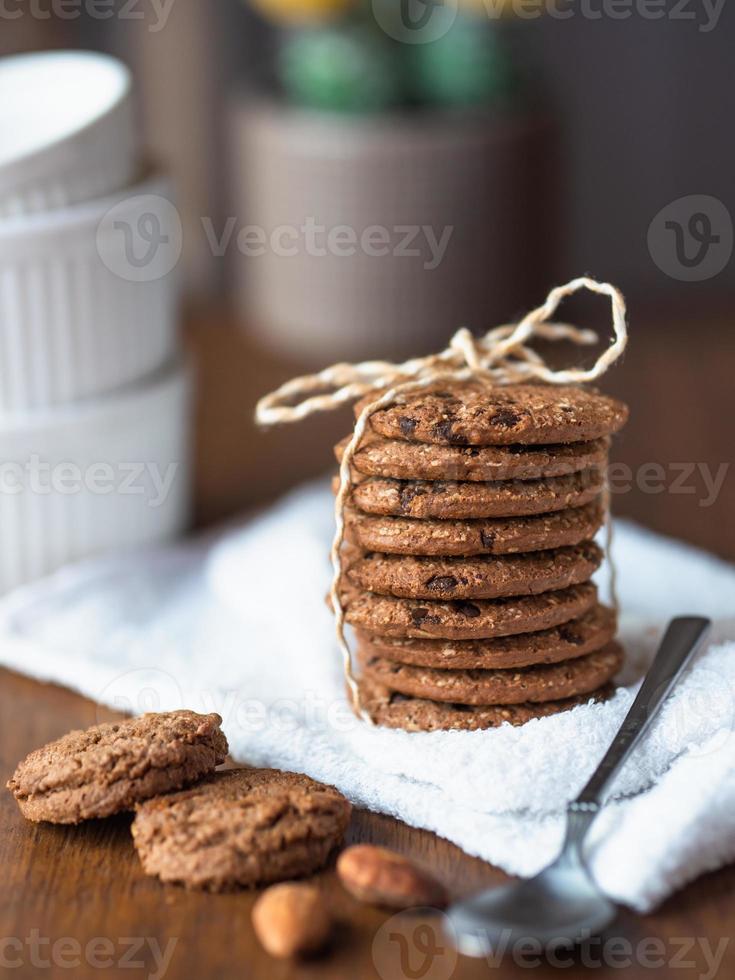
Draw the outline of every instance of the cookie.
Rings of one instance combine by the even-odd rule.
[[[589,388],[545,384],[487,385],[477,381],[463,382],[445,381],[408,395],[398,404],[379,410],[369,418],[372,431],[386,438],[444,445],[476,445],[551,444],[589,441],[616,433],[627,421],[628,411],[624,404]],[[355,416],[376,396],[370,395],[355,405]]]
[[[348,581],[355,587],[383,595],[419,599],[489,599],[507,596],[523,596],[558,590],[587,581],[600,565],[603,557],[601,549],[591,541],[579,545],[512,556],[438,557],[397,556],[378,553],[366,553],[349,563],[346,573]]]
[[[394,554],[436,556],[470,556],[480,554],[500,555],[529,552],[578,544],[593,537],[604,521],[604,509],[599,498],[589,504],[548,514],[468,521],[419,519],[365,514],[354,508],[345,508],[346,539],[366,550]]]
[[[546,717],[575,707],[593,700],[601,700],[611,695],[612,689],[609,685],[590,693],[555,701],[510,705],[468,706],[410,697],[391,690],[366,678],[359,682],[360,694],[363,705],[377,725],[415,732],[424,732],[446,730],[460,730],[473,731],[497,727],[506,723],[517,726],[538,718]]]
[[[367,655],[376,655],[388,660],[409,665],[446,670],[484,670],[498,668],[510,669],[536,664],[555,663],[591,653],[603,647],[614,638],[616,630],[616,616],[611,609],[598,604],[588,612],[566,623],[536,632],[476,640],[458,641],[378,636],[357,630],[358,648]]]
[[[324,866],[332,849],[340,842],[350,819],[351,805],[337,790],[302,775],[270,769],[238,769],[216,773],[194,787],[148,801],[137,807],[132,829],[134,843],[146,873],[187,887],[218,891],[279,881],[307,875]]]
[[[423,519],[479,519],[491,517],[525,516],[558,511],[585,505],[599,496],[603,488],[604,476],[599,470],[587,470],[580,473],[562,477],[551,477],[544,480],[473,483],[469,482],[415,481],[402,481],[373,477],[358,479],[352,487],[350,499],[357,508],[369,514],[385,516],[402,516]]]
[[[225,760],[228,748],[226,739],[220,728],[222,719],[216,714],[201,715],[189,710],[165,713],[150,713],[118,723],[94,726],[84,731],[74,731],[30,754],[18,767],[7,784],[26,819],[68,824],[132,809],[136,804],[153,796],[186,786],[210,773]]]
[[[369,434],[352,457],[352,465],[360,474],[400,479],[473,481],[489,481],[539,478],[565,475],[591,468],[604,468],[607,464],[609,440],[605,438],[593,441],[545,446],[448,446],[388,439]],[[335,448],[336,459],[341,462],[344,450],[351,437],[345,437]]]
[[[458,600],[445,602],[388,597],[348,588],[343,590],[342,598],[346,621],[354,627],[379,636],[456,639],[475,639],[535,632],[553,627],[577,618],[597,603],[597,589],[592,583],[585,583],[562,590],[530,596],[489,600]]]
[[[600,650],[572,660],[548,665],[533,665],[515,670],[440,670],[399,664],[374,655],[368,655],[361,658],[363,676],[394,691],[413,697],[469,705],[504,705],[556,701],[594,691],[610,681],[620,669],[623,659],[622,648],[612,641]]]
[[[588,441],[610,435],[622,428],[628,418],[628,409],[623,403],[589,388],[567,385],[524,384],[510,385],[487,385],[477,381],[453,382],[449,380],[406,396],[400,403],[379,410],[370,417],[370,428],[384,438],[433,443],[441,445],[480,446],[537,445]],[[355,417],[375,396],[369,395],[355,405]]]

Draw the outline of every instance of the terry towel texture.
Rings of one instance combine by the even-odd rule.
[[[330,575],[327,554],[333,523],[331,495],[323,482],[297,490],[253,523],[189,545],[131,552],[74,566],[0,600],[0,661],[9,668],[69,686],[105,704],[134,711],[186,708],[221,713],[233,755],[241,761],[302,771],[339,787],[353,802],[434,831],[512,873],[530,875],[552,859],[562,840],[564,804],[575,796],[599,761],[629,706],[667,620],[676,614],[699,613],[719,620],[717,634],[668,703],[642,749],[629,761],[592,833],[590,859],[598,882],[612,897],[639,910],[646,911],[688,880],[735,858],[735,620],[735,569],[707,555],[624,522],[616,524],[615,552],[623,612],[621,634],[630,655],[619,690],[608,703],[584,705],[560,715],[490,731],[413,734],[368,727],[354,719],[347,708],[332,619],[323,601]]]

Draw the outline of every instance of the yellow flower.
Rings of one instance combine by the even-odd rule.
[[[287,24],[300,24],[331,19],[341,15],[355,5],[355,0],[252,0],[252,5],[272,20]]]

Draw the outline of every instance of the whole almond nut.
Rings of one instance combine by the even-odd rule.
[[[349,847],[340,854],[337,863],[337,873],[343,885],[350,894],[360,901],[392,909],[406,909],[419,906],[442,908],[447,904],[447,895],[443,886],[429,874],[401,855],[382,847],[364,844]]]
[[[284,883],[267,888],[253,906],[252,921],[255,932],[264,949],[272,956],[282,958],[306,955],[316,953],[325,946],[332,928],[332,920],[319,890],[312,885],[297,883]]]

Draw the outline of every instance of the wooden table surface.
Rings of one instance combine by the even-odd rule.
[[[127,815],[70,828],[24,822],[9,792],[1,792],[0,803],[0,975],[11,977],[112,977],[181,980],[225,978],[255,980],[474,980],[481,977],[529,976],[529,966],[505,957],[499,965],[455,956],[440,934],[441,917],[402,916],[386,925],[391,916],[353,902],[339,887],[331,868],[318,877],[340,922],[330,954],[304,965],[272,961],[259,947],[250,925],[251,893],[207,895],[165,885],[143,875],[133,848]],[[732,977],[735,973],[735,945],[729,942],[735,920],[735,866],[703,877],[667,901],[655,914],[639,918],[625,911],[600,943],[579,952],[574,966],[564,968],[563,976],[574,977],[594,966],[599,977],[618,976],[626,956],[632,962],[625,976],[651,977],[649,960],[666,962],[675,976]],[[4,783],[26,752],[74,727],[84,727],[115,716],[71,692],[0,670],[0,779]],[[412,829],[392,819],[364,812],[355,812],[347,839],[385,844],[426,863],[458,897],[505,880],[505,875],[430,833]],[[545,963],[530,970],[533,977],[555,976],[561,967]],[[728,944],[716,973],[707,970],[722,942]]]
[[[625,911],[603,940],[580,951],[573,962],[537,964],[533,956],[489,962],[457,958],[441,936],[441,918],[398,917],[354,904],[340,889],[330,869],[318,877],[341,923],[329,956],[300,966],[271,960],[258,948],[249,923],[252,894],[204,895],[161,884],[142,875],[131,842],[127,816],[71,828],[26,824],[8,793],[0,791],[0,974],[12,977],[152,977],[179,980],[219,978],[353,980],[439,980],[521,976],[577,975],[595,968],[598,976],[649,976],[654,972],[711,978],[735,976],[735,947],[730,942],[735,913],[735,867],[704,876],[672,897],[654,914],[640,918]],[[201,368],[197,485],[198,517],[204,523],[265,499],[303,473],[320,472],[328,456],[324,441],[344,430],[345,420],[328,419],[298,435],[291,432],[242,440],[252,399],[291,370],[267,356],[254,360],[249,344],[224,321],[195,321],[189,334]],[[699,458],[715,460],[732,451],[723,392],[731,393],[731,384],[702,386],[707,377],[724,375],[723,349],[732,350],[732,333],[702,346],[712,356],[690,364],[690,346],[673,331],[661,347],[650,337],[641,367],[627,372],[619,386],[644,415],[628,445],[636,459],[645,458],[646,444],[656,446],[657,458],[688,458],[693,398],[697,412],[704,406],[711,425],[701,435]],[[73,693],[0,670],[0,780],[4,782],[25,753],[74,727],[83,727],[112,715]],[[503,874],[428,833],[411,829],[389,818],[357,811],[348,834],[351,841],[376,841],[406,853],[431,866],[457,897],[505,879]],[[633,495],[623,508],[645,518],[648,509],[659,527],[707,545],[711,540],[725,556],[735,557],[733,523],[725,524],[726,501],[720,501],[705,515],[687,500],[663,497],[637,501]],[[656,387],[667,371],[677,378],[677,398],[662,406],[644,388],[651,380],[644,367],[657,357]]]

